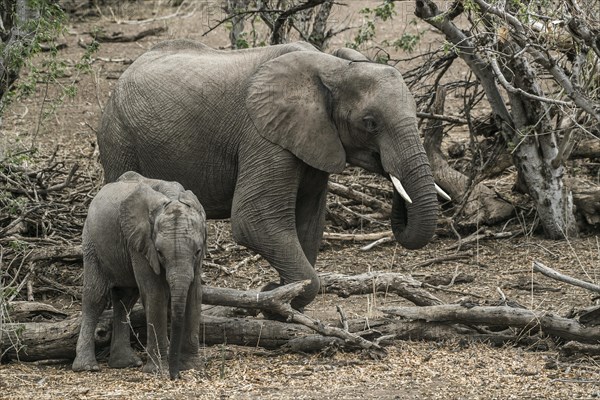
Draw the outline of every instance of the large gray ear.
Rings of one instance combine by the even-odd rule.
[[[188,206],[196,210],[200,214],[203,219],[205,219],[205,212],[201,204],[194,193],[189,190],[185,190],[179,194],[179,201]]]
[[[285,148],[312,167],[331,173],[340,172],[345,168],[346,154],[332,117],[332,97],[331,93],[332,77],[336,75],[336,69],[342,69],[344,62],[330,55],[318,52],[301,51],[289,53],[276,58],[262,65],[251,80],[246,101],[247,110],[258,131],[264,138]]]
[[[364,62],[366,61],[370,61],[368,57],[367,57],[361,53],[353,49],[349,48],[340,48],[335,50],[332,54],[336,57],[352,61],[360,61]]]
[[[121,204],[119,210],[119,217],[122,231],[130,251],[136,251],[140,253],[144,256],[155,273],[160,275],[160,266],[152,235],[152,229],[157,212],[168,202],[168,198],[153,189],[145,183],[139,183],[136,188]]]

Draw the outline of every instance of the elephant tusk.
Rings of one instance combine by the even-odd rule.
[[[441,197],[449,201],[451,201],[452,200],[450,196],[440,187],[436,184],[434,183],[436,191]]]
[[[392,175],[390,175],[393,184],[396,190],[404,200],[410,204],[412,204],[412,201],[407,193],[403,187],[399,179]]]

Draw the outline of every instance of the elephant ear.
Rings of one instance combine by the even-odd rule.
[[[189,190],[185,190],[179,194],[178,200],[182,203],[196,210],[200,215],[205,220],[205,212],[201,204],[195,194]]]
[[[153,271],[158,275],[160,272],[160,264],[153,239],[152,231],[156,215],[168,202],[168,198],[154,190],[148,185],[143,183],[139,183],[134,190],[121,204],[119,210],[119,217],[122,231],[130,251],[135,251],[140,253],[145,257]]]
[[[268,140],[286,149],[311,166],[330,173],[341,172],[345,166],[346,154],[332,117],[332,98],[330,77],[334,75],[335,69],[341,67],[341,61],[333,56],[318,52],[293,52],[278,57],[262,65],[250,81],[246,102],[248,113],[259,133]]]
[[[368,58],[363,54],[353,49],[349,48],[340,48],[335,50],[332,54],[333,56],[344,59],[352,61],[366,62],[370,62],[369,58]]]

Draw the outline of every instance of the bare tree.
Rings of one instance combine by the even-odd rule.
[[[248,33],[244,31],[246,21],[250,20],[252,23],[257,16],[267,29],[269,37],[264,40],[257,40],[258,32],[254,29],[250,32],[254,36],[251,44],[264,43],[276,44],[285,43],[291,40],[302,40],[307,41],[319,48],[323,48],[328,40],[338,32],[328,27],[328,21],[335,0],[226,0],[224,8],[227,15],[225,19],[220,21],[211,30],[226,22],[231,23],[230,39],[233,48],[247,47],[251,45],[246,37]]]
[[[61,29],[63,13],[54,0],[0,0],[0,116],[6,101],[6,97],[19,75],[20,71],[27,59],[40,50],[40,37],[55,34]]]
[[[597,13],[592,13],[592,3],[585,3],[585,9],[574,0],[554,1],[542,4],[535,3],[476,0],[471,2],[455,1],[447,11],[441,11],[432,0],[417,0],[415,14],[439,30],[453,46],[452,51],[462,58],[477,78],[493,111],[493,120],[508,145],[519,174],[519,180],[524,184],[536,207],[540,222],[548,238],[560,238],[576,234],[572,195],[565,187],[563,180],[566,173],[564,163],[573,145],[575,136],[584,135],[592,137],[597,133],[600,121],[600,103],[598,99],[598,78],[599,58],[597,36],[591,33],[598,26]],[[468,20],[469,30],[462,29],[454,22],[459,16]]]

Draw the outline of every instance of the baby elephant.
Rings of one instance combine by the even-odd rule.
[[[98,320],[106,305],[107,295],[111,293],[114,316],[109,366],[116,368],[142,365],[141,361],[130,345],[130,332],[127,315],[140,296],[145,310],[147,322],[147,362],[143,368],[144,372],[154,372],[166,369],[167,353],[169,374],[172,379],[176,378],[181,370],[199,367],[199,322],[201,307],[201,269],[206,243],[206,226],[205,213],[196,196],[177,183],[145,178],[134,172],[126,172],[118,180],[103,187],[91,203],[83,231],[83,262],[84,266],[82,320],[73,367],[73,371],[95,371],[99,369],[95,356],[94,335]],[[169,298],[171,302],[171,320],[170,347],[167,337],[167,315]]]

